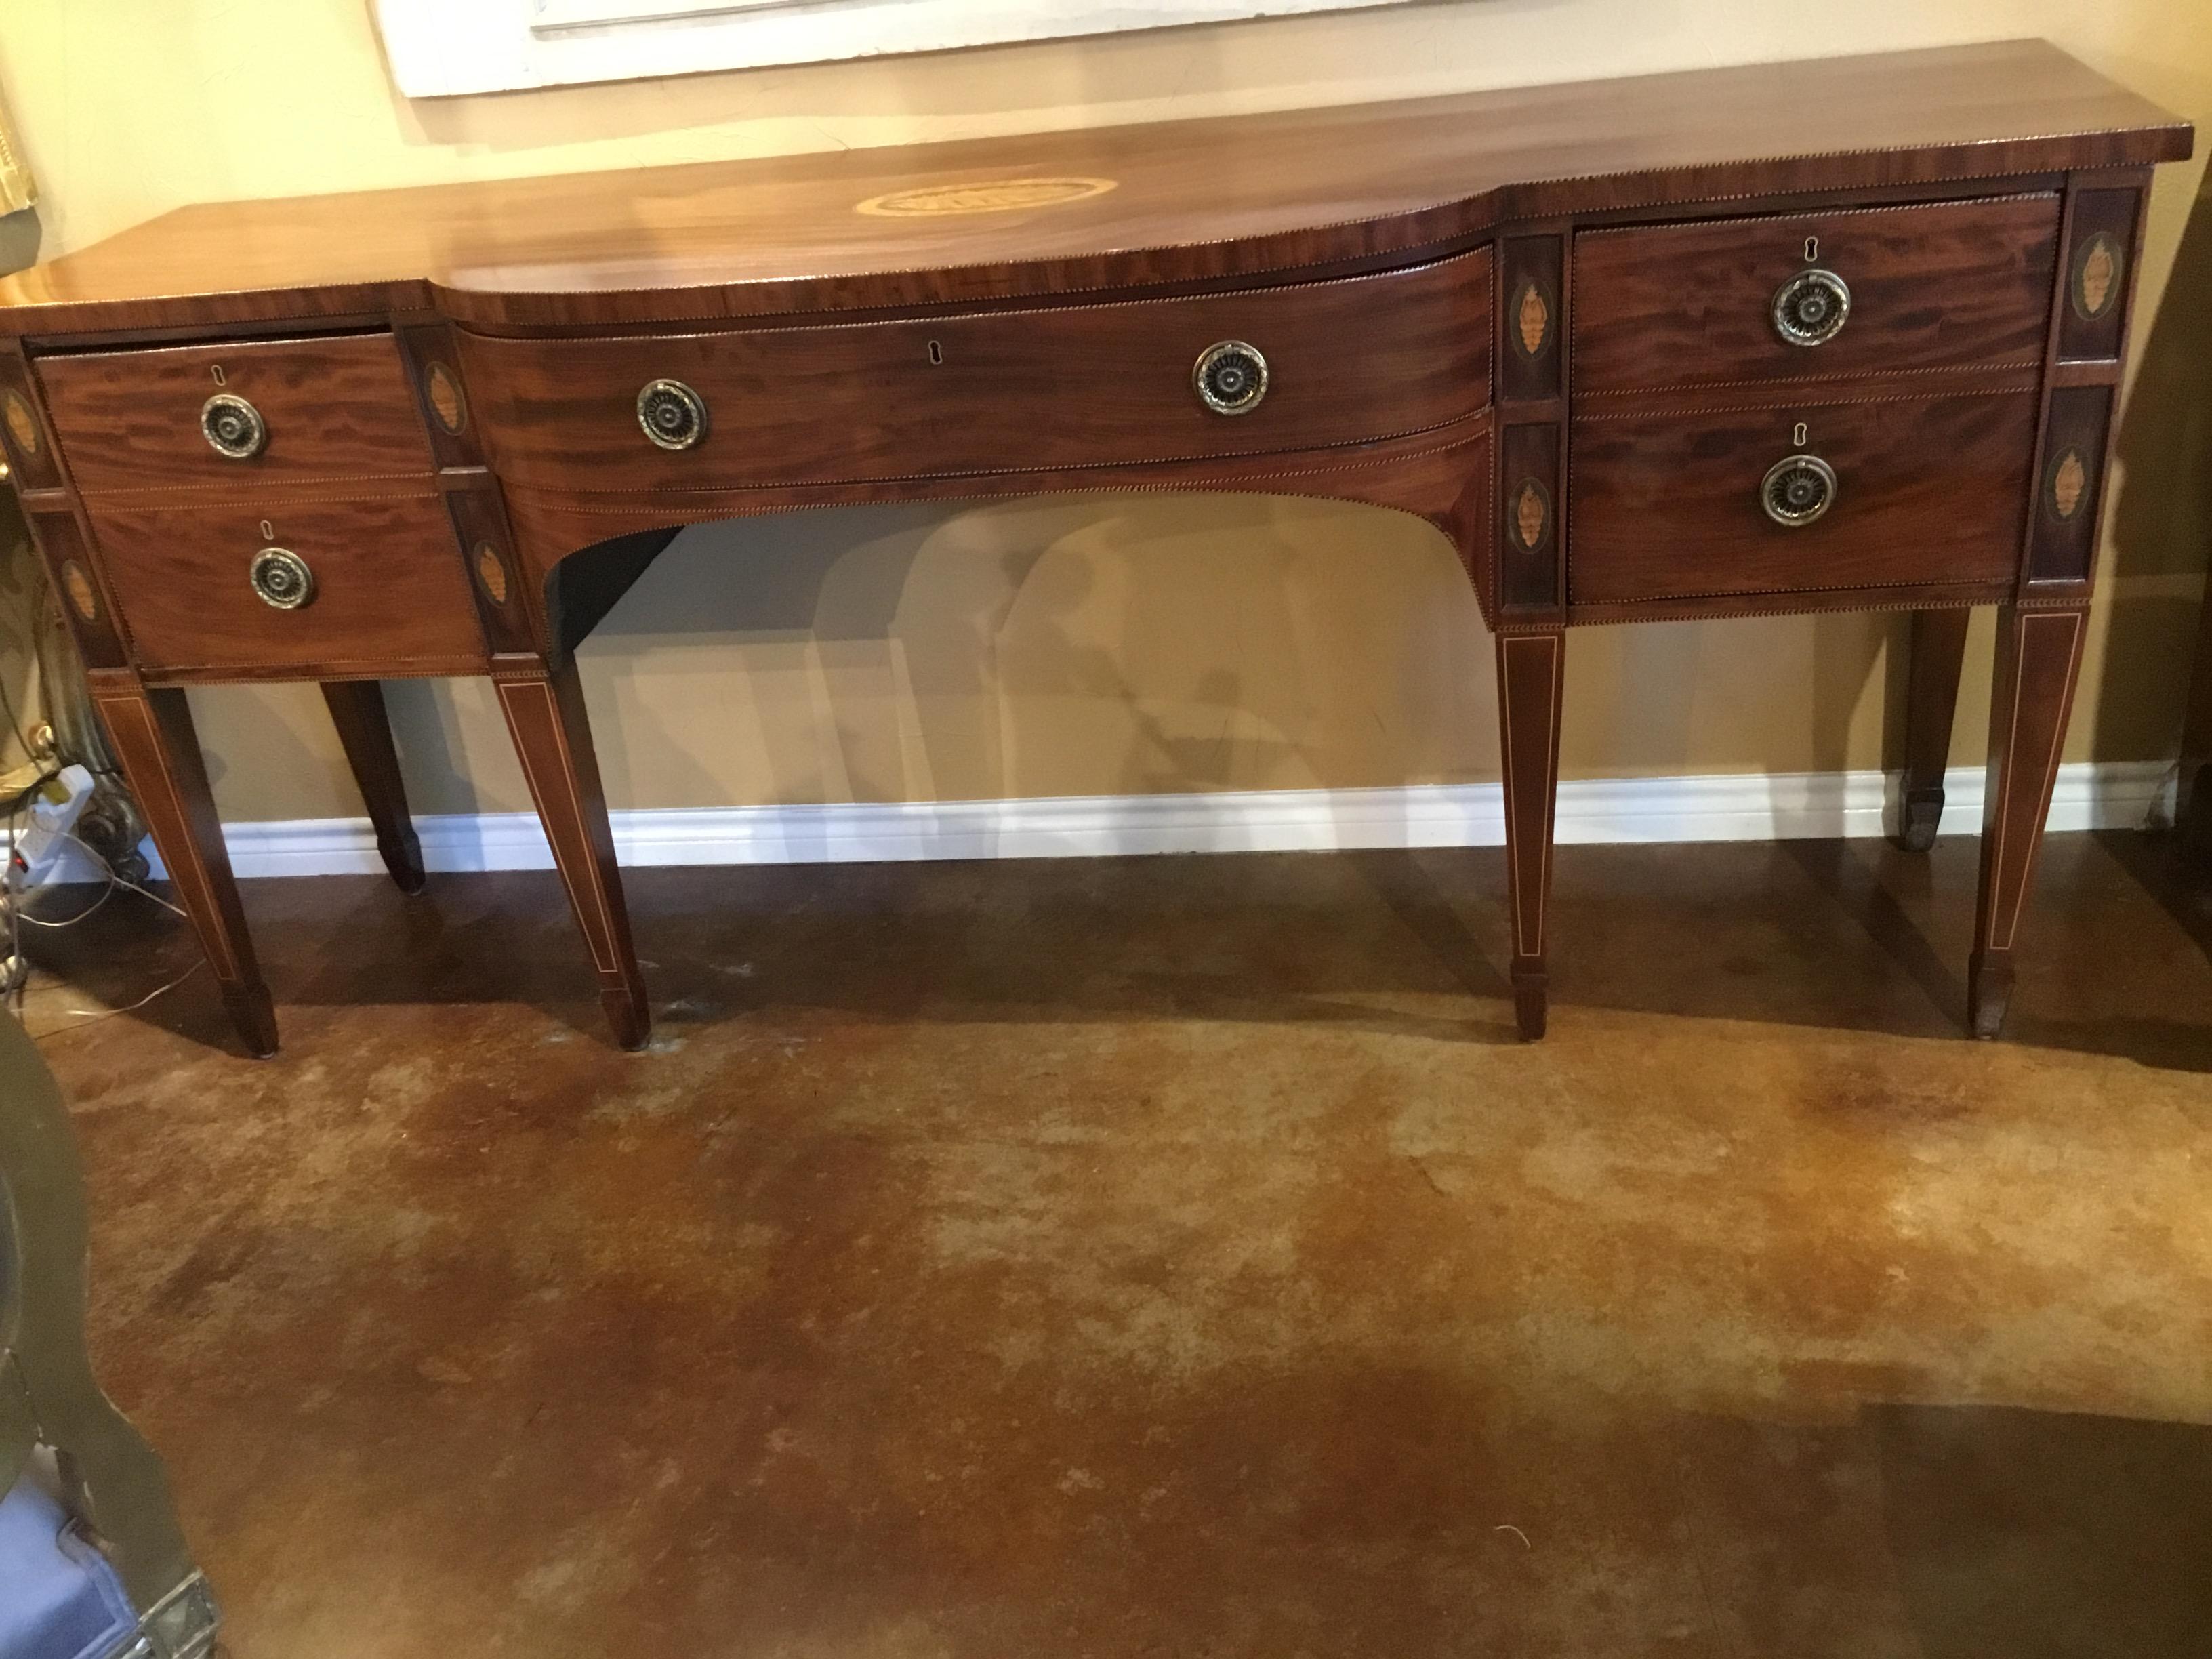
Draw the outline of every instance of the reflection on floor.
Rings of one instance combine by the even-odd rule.
[[[2212,904],[2147,838],[2065,836],[2051,843],[2007,1042],[1960,1034],[1976,849],[1963,839],[1917,860],[1869,842],[1560,851],[1552,1039],[1511,1042],[1496,853],[635,873],[630,880],[663,1035],[639,1057],[605,1047],[581,953],[550,877],[440,878],[412,902],[367,878],[248,884],[289,1046],[270,1064],[236,1059],[204,975],[148,1007],[47,1039],[84,1136],[94,1197],[95,1340],[106,1378],[169,1459],[195,1545],[228,1603],[238,1659],[720,1654],[845,1659],[1009,1656],[1720,1656],[1722,1659],[2204,1659],[2212,1630]],[[190,940],[159,912],[121,904],[48,939],[34,1029],[135,996],[190,961]]]

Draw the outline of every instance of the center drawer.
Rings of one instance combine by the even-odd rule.
[[[1443,425],[1480,411],[1489,401],[1489,252],[1486,249],[1419,268],[1367,276],[1188,298],[963,314],[917,320],[561,341],[464,336],[464,374],[493,465],[510,482],[568,491],[760,486],[1094,466],[1303,450],[1383,438]],[[1221,360],[1236,374],[1213,388],[1252,396],[1248,410],[1222,413],[1200,398],[1197,366],[1212,348],[1242,345],[1255,355]],[[655,386],[676,444],[664,447],[644,432],[641,398]]]
[[[1574,244],[1573,374],[1577,395],[1729,383],[1817,380],[2039,363],[2046,339],[2057,263],[2061,198],[2040,194],[1898,208],[1811,213],[1583,233]]]
[[[1577,419],[1571,427],[1568,591],[1571,604],[1610,604],[2010,580],[2021,558],[2039,403],[2033,389],[1989,395]],[[1777,520],[1815,513],[1796,525]]]

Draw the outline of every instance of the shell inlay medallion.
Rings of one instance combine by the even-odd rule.
[[[976,215],[1055,207],[1101,196],[1117,188],[1117,179],[1087,177],[1042,177],[941,184],[893,191],[856,203],[854,210],[865,215],[899,218]]]
[[[1544,349],[1550,337],[1552,318],[1550,304],[1534,282],[1524,283],[1514,308],[1514,340],[1524,357],[1535,358]]]
[[[62,573],[62,584],[71,607],[82,620],[88,623],[95,619],[99,609],[96,593],[85,571],[74,560],[64,563]]]
[[[2090,239],[2076,271],[2073,298],[2075,311],[2084,320],[2095,321],[2108,314],[2120,293],[2124,255],[2118,241],[2108,233],[2099,232]]]
[[[6,394],[4,415],[6,424],[20,451],[26,455],[36,455],[40,448],[40,432],[34,415],[27,404],[18,392],[11,391]]]
[[[2072,520],[2079,511],[2087,491],[2088,472],[2087,465],[2078,449],[2069,448],[2059,459],[2053,469],[2050,491],[2051,508],[2061,521]]]
[[[474,561],[477,576],[484,592],[496,605],[504,606],[507,600],[509,587],[507,569],[496,550],[488,542],[480,542],[475,550]]]
[[[433,362],[426,373],[427,397],[436,419],[449,434],[459,434],[465,424],[466,410],[460,386],[455,378],[442,362]]]
[[[1512,519],[1512,529],[1522,550],[1534,553],[1542,547],[1549,531],[1550,507],[1547,494],[1540,483],[1531,478],[1524,482],[1516,497]]]

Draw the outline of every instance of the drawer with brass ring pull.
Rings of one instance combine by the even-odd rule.
[[[135,655],[150,678],[273,677],[429,674],[482,672],[486,656],[466,569],[441,499],[425,494],[299,501],[272,496],[259,503],[151,507],[95,503],[89,514],[95,544]]]
[[[2036,392],[2026,390],[1923,398],[1577,417],[1572,424],[1568,586],[1570,605],[2009,581],[2021,560],[2038,408]]]
[[[428,474],[434,465],[422,418],[392,337],[380,333],[62,354],[39,358],[36,365],[60,448],[77,487],[88,496],[183,489],[251,492],[272,483]]]
[[[1108,466],[1322,449],[1446,427],[1474,416],[1491,400],[1490,251],[1482,249],[1397,270],[1188,296],[977,310],[915,319],[825,323],[572,338],[460,335],[463,368],[491,465],[507,484],[568,492],[731,488]]]
[[[1707,385],[1917,374],[2039,363],[2045,342],[2057,258],[2060,198],[2042,193],[1979,200],[1594,230],[1575,239],[1572,370],[1577,394],[1605,396]]]

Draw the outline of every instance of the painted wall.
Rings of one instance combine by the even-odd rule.
[[[686,533],[585,647],[582,663],[612,802],[621,807],[1474,781],[1497,775],[1489,640],[1442,539],[1396,516],[1313,504],[1218,499],[1018,504],[965,512],[871,508]],[[65,251],[183,202],[961,137],[2039,33],[2183,114],[2212,118],[2212,6],[2184,0],[1857,0],[1844,7],[1775,6],[1771,0],[1443,0],[1399,9],[976,52],[408,105],[391,92],[365,0],[76,0],[13,9],[0,27],[0,78],[44,188],[46,252]],[[2106,582],[2069,755],[2140,760],[2174,752],[2212,505],[2212,220],[2200,208],[2201,161],[2161,175],[2142,295],[2145,356],[2128,402]],[[1822,769],[1881,764],[1897,697],[1901,617],[1836,617],[1583,630],[1571,636],[1564,764],[1571,776]],[[193,694],[226,815],[240,819],[359,811],[312,690],[216,690]],[[400,741],[419,811],[502,810],[527,803],[496,712],[481,685],[431,682],[396,690]],[[1987,617],[1975,633],[1956,757],[1978,758],[1987,706]]]

